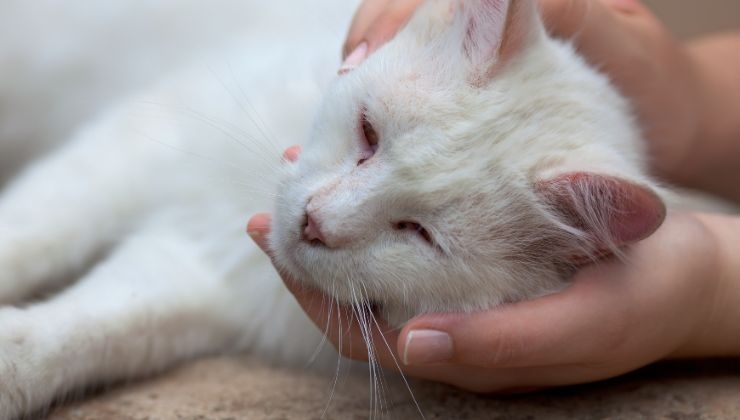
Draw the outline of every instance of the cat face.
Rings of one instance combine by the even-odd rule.
[[[428,311],[476,310],[561,289],[571,269],[584,260],[646,237],[660,225],[665,209],[642,172],[640,140],[624,101],[601,75],[587,67],[568,46],[547,38],[532,0],[460,2],[449,0],[433,0],[424,5],[396,39],[379,50],[357,69],[337,79],[328,91],[310,138],[290,177],[281,184],[271,244],[278,264],[298,279],[348,302],[366,300],[379,304],[395,324]]]

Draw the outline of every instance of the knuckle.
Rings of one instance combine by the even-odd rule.
[[[505,335],[499,335],[492,338],[489,342],[486,353],[483,358],[485,365],[494,367],[503,366],[509,366],[517,363],[522,357],[527,348],[522,341],[516,338],[516,336],[512,337]]]

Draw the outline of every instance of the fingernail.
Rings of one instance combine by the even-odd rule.
[[[362,42],[348,55],[340,67],[338,73],[341,75],[346,73],[358,66],[366,57],[368,46],[367,42]]]
[[[421,365],[439,363],[450,360],[453,356],[454,348],[451,336],[445,332],[433,330],[415,330],[408,333],[404,349],[403,358],[404,365]]]
[[[248,233],[248,234],[253,240],[257,241],[260,237],[261,239],[261,232],[257,230],[250,230],[246,232]]]

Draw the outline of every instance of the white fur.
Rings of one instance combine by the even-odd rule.
[[[282,149],[305,138],[326,81],[335,77],[342,35],[354,5],[348,1],[298,4],[232,1],[194,12],[188,5],[165,7],[173,22],[194,21],[182,43],[203,32],[198,25],[216,26],[230,21],[219,43],[211,42],[209,56],[143,94],[137,94],[90,121],[58,151],[32,165],[6,187],[0,199],[0,305],[0,343],[0,420],[47,408],[54,398],[81,387],[139,376],[202,354],[250,350],[276,360],[305,364],[322,338],[287,292],[268,261],[243,232],[250,214],[271,208],[278,178],[283,172]],[[133,42],[117,51],[70,35],[71,47],[92,48],[77,64],[100,77],[110,65],[107,52],[134,59],[141,58],[141,44]],[[90,14],[104,20],[107,8],[124,9],[128,17],[110,22],[122,37],[150,6],[138,2],[125,7],[84,3]],[[143,27],[142,40],[155,39],[166,23]],[[37,303],[11,307],[70,284],[65,290]],[[0,143],[3,156],[18,152],[15,143]],[[129,79],[112,81],[130,86],[141,82],[136,74]],[[182,57],[173,47],[160,40],[158,47]],[[112,78],[123,77],[129,66],[123,65]],[[31,120],[24,132],[42,123]],[[59,74],[58,83],[68,89]]]
[[[179,22],[210,25],[253,17],[223,43],[237,48],[208,48],[211,59],[173,76],[146,93],[133,96],[87,124],[57,152],[35,163],[9,185],[0,198],[0,304],[0,385],[0,420],[44,409],[56,397],[84,386],[139,376],[205,353],[251,350],[283,361],[306,362],[321,337],[286,291],[268,261],[242,233],[249,214],[273,208],[277,219],[271,242],[281,268],[349,303],[365,300],[380,304],[388,318],[398,324],[414,314],[439,310],[473,310],[551,292],[564,285],[561,273],[546,259],[525,251],[545,245],[540,240],[572,235],[535,195],[533,183],[571,170],[597,171],[652,186],[644,175],[641,141],[626,104],[604,78],[586,66],[569,45],[549,39],[539,25],[531,26],[535,42],[483,85],[480,54],[466,65],[462,47],[465,21],[448,0],[432,1],[397,38],[348,75],[336,79],[339,45],[355,4],[338,0],[315,2],[229,2],[196,12],[173,2],[164,15]],[[327,250],[300,240],[307,202],[314,195],[325,231],[349,239],[344,248]],[[363,108],[380,135],[380,150],[359,168],[358,122]],[[113,52],[92,44],[88,68],[111,69],[103,51],[135,59],[140,43]],[[439,251],[412,234],[391,229],[400,218],[424,223],[437,242]],[[282,148],[300,142],[309,137],[297,165],[281,161]],[[152,24],[137,34],[146,41],[167,24]],[[10,307],[65,286],[62,292],[18,308]],[[139,16],[146,7],[132,2],[127,16]],[[51,53],[84,43],[75,37],[66,48],[51,47]],[[82,86],[54,79],[61,86]]]
[[[605,78],[587,67],[569,45],[547,38],[537,19],[530,29],[531,42],[486,84],[478,87],[480,51],[471,59],[465,56],[466,19],[449,20],[450,2],[440,1],[445,7],[426,6],[404,32],[363,65],[331,85],[310,141],[298,164],[297,173],[282,186],[273,243],[280,265],[298,277],[350,303],[362,291],[362,297],[381,305],[387,318],[398,324],[421,312],[483,309],[502,303],[550,293],[563,287],[562,271],[552,262],[561,256],[563,229],[541,203],[532,188],[537,181],[570,171],[591,171],[618,176],[641,184],[654,185],[644,174],[642,142],[627,105]],[[355,239],[339,249],[320,248],[300,240],[306,204],[310,198],[319,208],[318,215],[326,232]],[[356,126],[364,108],[381,138],[378,153],[364,165],[357,165],[360,148]],[[414,220],[427,227],[438,242],[442,253],[428,246],[411,233],[393,231],[393,221]]]

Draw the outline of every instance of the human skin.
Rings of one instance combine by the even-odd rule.
[[[518,391],[594,381],[620,375],[660,359],[740,356],[740,342],[735,321],[740,315],[740,261],[731,254],[740,244],[740,220],[725,216],[672,213],[654,235],[629,249],[624,261],[613,259],[584,269],[576,275],[571,286],[561,293],[473,314],[429,314],[412,319],[399,332],[380,322],[380,329],[374,330],[375,354],[382,366],[400,369],[411,376],[447,383],[476,392]],[[289,277],[282,278],[306,312],[344,355],[353,359],[367,360],[367,350],[361,331],[346,307],[341,330],[335,317],[328,317],[327,297]],[[271,221],[269,214],[258,214],[249,221],[248,230],[259,246],[269,254],[267,242]],[[449,342],[440,344],[439,336],[447,333]]]
[[[653,236],[629,248],[626,259],[603,261],[579,272],[564,292],[473,314],[428,314],[410,320],[399,332],[381,324],[384,337],[374,331],[375,355],[383,366],[400,369],[409,375],[447,383],[478,392],[522,391],[610,378],[661,359],[725,356],[740,356],[740,343],[734,322],[740,314],[740,260],[732,254],[740,245],[740,219],[724,216],[670,212],[664,224]],[[540,0],[547,27],[554,35],[572,39],[585,57],[608,74],[623,93],[632,99],[649,143],[654,171],[670,181],[715,192],[740,201],[740,169],[740,121],[735,110],[740,109],[740,34],[713,36],[680,46],[646,8],[632,0]],[[353,60],[343,66],[349,71],[362,60],[350,52],[365,41],[364,55],[370,54],[396,33],[421,1],[417,0],[367,0],[355,16],[345,50]],[[358,325],[343,325],[341,336],[337,324],[327,325],[326,297],[291,278],[283,278],[303,308],[342,353],[354,359],[367,359],[367,351]],[[247,231],[265,251],[271,220],[266,213],[252,217]],[[299,148],[287,150],[285,157],[293,161],[299,157]]]

